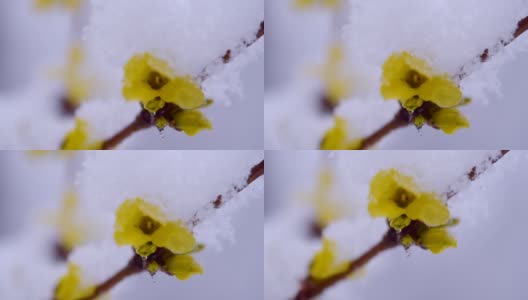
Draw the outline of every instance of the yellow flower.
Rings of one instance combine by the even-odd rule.
[[[35,0],[34,5],[34,7],[38,10],[43,10],[48,9],[54,6],[54,5],[58,5],[71,10],[75,10],[79,9],[81,2],[81,0]]]
[[[171,127],[175,128],[184,132],[189,136],[193,136],[203,130],[211,130],[212,126],[211,122],[198,110],[186,110],[174,114],[173,119],[170,123]]]
[[[194,236],[185,226],[181,221],[169,221],[158,207],[139,198],[127,200],[121,204],[116,213],[116,217],[114,237],[117,244],[121,246],[125,245],[129,245],[133,246],[137,254],[146,257],[155,252],[158,247],[163,247],[175,254],[186,254],[194,250],[196,246],[196,242]]]
[[[88,125],[87,121],[77,118],[75,123],[75,127],[67,134],[61,148],[64,150],[98,150],[102,149],[102,141],[90,142],[89,141]]]
[[[345,53],[343,47],[340,43],[334,43],[330,48],[326,64],[321,71],[321,76],[326,88],[326,92],[329,100],[333,105],[337,105],[339,101],[347,97],[350,93],[352,89],[352,81],[350,77],[343,73],[343,66]]]
[[[376,217],[384,216],[388,218],[392,227],[400,231],[409,224],[411,220],[418,220],[429,226],[436,226],[445,224],[449,221],[450,215],[449,211],[439,196],[431,192],[425,192],[419,189],[412,177],[400,173],[394,169],[379,171],[371,181],[370,187],[369,204],[368,209],[371,216]]]
[[[340,8],[344,1],[340,0],[295,0],[294,4],[297,8],[304,9],[312,7],[316,4],[319,4],[324,7],[332,10],[336,10]]]
[[[66,86],[68,99],[74,106],[78,106],[83,100],[87,99],[89,95],[90,85],[87,78],[84,77],[81,72],[82,65],[84,61],[84,51],[80,45],[74,45],[70,50],[68,61],[66,67],[64,71],[64,81]]]
[[[83,242],[86,234],[86,229],[77,219],[78,201],[77,197],[73,191],[69,191],[65,193],[61,209],[59,213],[56,217],[56,223],[62,245],[66,250],[71,251],[76,246]]]
[[[310,275],[311,277],[319,280],[327,278],[344,271],[348,268],[350,262],[337,262],[336,253],[336,246],[334,242],[327,239],[323,239],[323,245],[321,250],[316,254],[312,263],[310,267]]]
[[[322,228],[326,227],[329,223],[342,217],[342,210],[330,201],[332,187],[334,184],[334,177],[332,171],[329,169],[322,169],[319,175],[319,181],[316,189],[312,198],[313,204],[315,207],[317,222]]]
[[[205,97],[199,86],[189,77],[181,77],[175,76],[173,71],[166,61],[160,59],[148,53],[133,56],[128,62],[125,67],[123,94],[126,99],[132,101],[140,101],[144,107],[154,113],[163,106],[164,103],[172,103],[183,109],[193,109],[198,108],[207,103]],[[155,100],[155,105],[150,103]]]
[[[446,228],[442,226],[443,227],[428,228],[421,233],[417,243],[419,245],[435,254],[441,253],[441,252],[450,247],[457,248],[457,242],[449,233]]]
[[[446,74],[434,74],[429,65],[423,60],[405,51],[392,54],[386,61],[383,66],[381,93],[386,100],[391,99],[398,99],[406,109],[412,111],[421,106],[424,101],[432,102],[442,108],[446,108],[459,105],[462,101],[462,94],[456,83]]]
[[[59,282],[55,291],[55,300],[74,300],[83,299],[89,297],[95,293],[95,286],[90,286],[86,287],[82,286],[81,281],[81,272],[80,267],[74,264],[70,263],[68,265],[68,270],[67,274],[62,277]]]
[[[340,117],[336,116],[335,119],[335,123],[334,127],[327,131],[322,141],[320,146],[321,150],[356,150],[360,148],[362,144],[362,139],[349,139],[347,132],[347,125],[346,120]]]
[[[193,275],[198,274],[203,274],[203,270],[200,264],[197,263],[191,255],[185,254],[183,255],[174,255],[168,258],[165,267],[166,272],[176,277],[180,280],[185,280]]]
[[[441,129],[444,133],[449,134],[453,134],[458,130],[462,128],[469,128],[470,126],[469,121],[462,115],[460,111],[454,108],[447,108],[443,109],[440,109],[434,112],[432,116],[432,125],[437,128]]]

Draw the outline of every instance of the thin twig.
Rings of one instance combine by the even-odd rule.
[[[109,139],[104,141],[102,146],[102,150],[107,150],[116,148],[122,142],[133,134],[142,130],[149,128],[155,124],[155,120],[153,120],[151,116],[149,122],[149,118],[145,116],[146,111],[142,110],[138,115],[135,120],[117,133]],[[262,21],[259,26],[259,28],[255,35],[255,37],[252,41],[245,42],[240,46],[234,50],[228,49],[221,58],[222,62],[226,64],[232,61],[234,52],[239,51],[242,47],[246,48],[252,45],[264,36],[264,21]],[[203,82],[208,76],[207,70],[209,66],[208,64],[197,77],[200,82]]]
[[[148,122],[145,116],[146,111],[142,110],[136,117],[133,122],[128,125],[121,130],[110,138],[104,141],[102,145],[102,150],[107,150],[114,149],[126,139],[135,133],[148,128],[152,126],[152,123]]]
[[[346,270],[323,280],[317,280],[308,276],[303,282],[301,288],[293,300],[307,300],[319,295],[328,288],[351,275],[357,270],[365,266],[368,262],[379,254],[386,250],[391,249],[399,245],[396,239],[392,236],[392,232],[390,229],[380,241],[358,258],[350,262]]]
[[[504,157],[511,150],[500,150],[497,155],[488,157],[487,160],[483,161],[480,165],[473,166],[470,171],[469,171],[463,176],[463,180],[475,181],[478,177],[486,171],[494,164]],[[461,187],[454,185],[450,185],[447,192],[445,194],[447,200],[457,195]]]
[[[238,193],[245,189],[249,185],[264,174],[264,159],[260,162],[252,167],[248,176],[245,183],[241,186],[235,186],[234,189],[235,192]],[[207,204],[205,208],[197,211],[188,223],[193,227],[197,225],[201,221],[200,217],[200,213],[205,209],[206,210],[212,206],[215,209],[221,208],[227,201],[222,195],[218,195],[215,200],[211,204]]]
[[[233,53],[237,53],[243,48],[248,48],[258,41],[258,40],[264,36],[265,32],[265,26],[264,21],[260,21],[259,28],[255,34],[254,38],[252,40],[243,42],[242,44],[233,49],[229,49],[225,51],[225,52],[221,58],[222,64],[226,64],[232,61],[233,57]],[[207,71],[209,67],[218,61],[214,61],[203,68],[199,75],[196,78],[201,82],[205,81],[209,75]]]
[[[300,288],[293,300],[307,300],[319,295],[327,289],[337,283],[351,275],[355,271],[364,266],[372,259],[379,254],[387,250],[394,248],[399,245],[399,237],[409,233],[398,234],[394,229],[389,227],[388,231],[385,234],[380,241],[355,260],[350,261],[347,269],[339,273],[327,278],[319,280],[312,278],[309,274],[302,282]],[[471,181],[475,180],[490,167],[506,155],[510,150],[501,150],[497,156],[489,157],[486,161],[482,162],[478,165],[473,166],[464,176]],[[458,193],[458,189],[456,192],[447,192],[448,199],[452,197]],[[414,231],[414,228],[409,228],[413,226],[409,226],[403,230]],[[484,164],[488,167],[483,168]]]
[[[144,266],[142,259],[139,255],[135,254],[134,255],[126,266],[108,279],[96,287],[94,294],[88,297],[79,300],[91,300],[95,299],[100,296],[109,291],[122,281],[127,278],[133,275],[140,273],[145,270]]]
[[[374,145],[387,135],[396,130],[407,126],[411,124],[409,120],[409,115],[407,111],[402,107],[393,118],[387,123],[379,129],[364,139],[359,150],[364,150],[368,149]]]
[[[119,283],[128,277],[132,275],[140,273],[146,270],[146,265],[151,261],[155,261],[167,251],[169,251],[163,248],[159,248],[156,252],[150,256],[145,260],[135,253],[126,266],[108,279],[96,286],[95,292],[90,296],[79,300],[92,300],[109,291]],[[252,167],[246,180],[245,184],[239,187],[235,187],[235,192],[240,192],[264,174],[264,159],[261,162]],[[215,209],[221,208],[225,202],[220,194],[213,203]],[[200,221],[196,214],[190,222],[190,223],[194,225]]]
[[[399,128],[404,127],[411,124],[410,121],[406,121],[406,118],[398,119],[398,115],[402,112],[400,111],[396,116],[381,128],[371,135],[364,140],[360,150],[367,149],[378,142],[383,138],[395,130]],[[506,46],[513,42],[515,39],[519,37],[528,30],[528,16],[519,21],[511,41],[501,42],[502,46]],[[490,57],[489,53],[490,53],[489,49],[485,49],[479,57],[480,61],[484,62],[488,61]],[[453,77],[459,81],[463,79],[467,74],[463,66],[457,74]],[[330,107],[329,109],[334,109]]]
[[[508,41],[502,41],[498,44],[504,47],[512,43],[516,39],[521,36],[524,32],[528,31],[528,16],[518,22],[517,27],[513,34],[512,38]],[[490,51],[491,48],[486,48],[478,57],[481,63],[486,62],[491,58]],[[459,81],[468,75],[465,69],[465,66],[462,66],[459,71],[455,74],[454,78]]]

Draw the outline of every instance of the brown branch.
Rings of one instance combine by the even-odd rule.
[[[400,244],[400,238],[408,234],[412,236],[416,236],[422,223],[416,219],[399,233],[390,227],[383,237],[382,240],[356,259],[349,262],[348,268],[344,271],[327,278],[320,280],[313,278],[309,275],[302,281],[300,288],[293,300],[307,300],[317,296],[333,285],[346,278],[365,265],[376,256],[386,250],[392,249]],[[474,166],[463,176],[471,181],[475,181],[479,176],[489,169],[489,167],[497,162],[507,154],[510,150],[501,150],[498,155],[489,157],[478,165]],[[449,188],[446,194],[448,199],[455,195],[459,192]]]
[[[357,150],[364,150],[368,149],[377,143],[383,138],[392,132],[400,128],[406,127],[411,124],[409,117],[409,113],[403,108],[401,108],[394,117],[387,123],[379,129],[364,139],[359,149]]]
[[[161,262],[168,251],[167,249],[162,248],[158,248],[155,253],[152,254],[145,260],[135,253],[126,266],[108,279],[96,286],[95,292],[91,296],[78,300],[92,300],[109,291],[119,283],[130,276],[147,270],[146,266],[151,262],[156,261],[159,265],[163,265]],[[253,182],[264,174],[264,159],[261,162],[252,167],[244,185],[235,188],[235,192],[240,192]],[[220,194],[213,203],[215,210],[223,206],[224,202]],[[195,215],[190,223],[194,225],[200,221],[195,213]],[[57,300],[55,297],[53,300]]]
[[[238,193],[245,189],[249,185],[264,174],[264,159],[260,162],[252,167],[248,176],[245,183],[241,186],[235,186],[234,191]],[[210,204],[208,204],[206,208],[212,204],[214,209],[218,209],[222,207],[227,201],[222,195],[218,195],[214,201]],[[198,213],[203,210],[198,210],[194,215],[188,223],[192,226],[196,226],[201,220]]]
[[[264,36],[264,29],[265,29],[264,25],[264,21],[262,21],[259,26],[259,29],[256,34],[254,39],[248,42],[244,42],[243,45],[246,48],[251,46],[252,45],[262,37]],[[222,62],[225,64],[229,63],[232,59],[232,52],[234,52],[230,49],[228,49],[222,57]]]
[[[153,126],[153,125],[158,117],[158,113],[154,116],[145,116],[149,113],[143,109],[138,115],[135,120],[110,138],[104,141],[102,146],[102,150],[108,150],[116,148],[120,144],[126,139],[135,133]],[[260,24],[259,28],[255,35],[254,39],[245,42],[238,48],[244,47],[249,47],[258,41],[262,37],[264,36],[264,20]],[[228,49],[225,53],[221,58],[223,63],[226,64],[230,62],[233,58],[234,50]],[[197,77],[202,83],[208,76],[206,71],[208,67],[207,65]]]
[[[100,296],[109,291],[113,288],[119,283],[130,276],[140,273],[145,270],[144,263],[142,259],[139,255],[135,254],[134,255],[126,266],[108,279],[102,283],[96,286],[95,292],[90,296],[79,300],[91,300],[95,299]]]
[[[319,295],[328,288],[351,275],[354,272],[367,264],[372,259],[384,251],[398,246],[398,242],[393,234],[393,230],[389,230],[383,237],[381,241],[376,244],[357,259],[350,262],[348,268],[344,271],[323,280],[319,280],[314,279],[309,276],[304,280],[303,280],[301,288],[293,299],[296,300],[307,300]]]
[[[234,49],[229,49],[225,52],[221,58],[223,64],[226,64],[232,61],[233,57],[233,53],[237,53],[243,48],[247,48],[251,46],[264,36],[265,28],[264,21],[259,23],[259,28],[255,34],[254,38],[249,41],[245,41],[239,46]],[[202,82],[206,80],[209,74],[207,74],[207,70],[210,65],[216,63],[216,61],[206,66],[205,66],[197,77],[200,82]]]
[[[511,150],[500,150],[496,156],[492,156],[488,157],[486,161],[481,162],[480,165],[476,165],[471,168],[462,178],[470,181],[474,181],[482,174],[486,171],[493,165],[505,156]],[[448,190],[445,194],[448,200],[456,195],[460,192],[460,188],[458,188],[454,185],[448,186]]]
[[[508,41],[502,41],[498,44],[503,46],[504,47],[508,45],[523,34],[524,32],[528,31],[528,16],[518,22],[516,30],[514,31],[512,39]],[[480,54],[478,58],[482,63],[488,61],[491,56],[490,53],[490,48],[487,48]],[[465,66],[462,66],[460,70],[456,73],[454,77],[459,81],[461,80],[468,75],[465,69]]]
[[[404,127],[410,124],[410,121],[405,121],[409,119],[404,117],[400,120],[397,116],[403,111],[400,111],[394,118],[370,136],[365,139],[359,150],[367,149],[371,147],[393,131],[399,128]],[[517,27],[513,35],[513,38],[509,41],[504,41],[500,43],[504,46],[507,46],[517,38],[527,31],[528,31],[528,16],[519,21]],[[490,49],[485,49],[479,57],[481,62],[485,62],[489,60],[490,56]],[[454,77],[459,81],[468,75],[462,66],[460,70]],[[334,109],[331,107],[327,107],[324,109]]]
[[[143,109],[136,117],[133,122],[128,125],[113,136],[103,142],[102,146],[102,150],[108,150],[116,148],[120,144],[126,139],[135,133],[148,128],[152,126],[152,123],[148,121],[148,117],[145,115],[149,113]]]

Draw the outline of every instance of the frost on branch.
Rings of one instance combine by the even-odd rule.
[[[177,76],[188,76],[197,78],[203,70],[215,61],[222,65],[220,59],[228,49],[233,49],[247,41],[253,40],[259,24],[264,18],[263,2],[259,0],[242,1],[238,0],[231,0],[214,3],[206,0],[190,1],[138,0],[133,4],[125,0],[102,1],[93,0],[94,12],[85,33],[87,41],[94,45],[98,45],[99,52],[107,61],[120,66],[125,65],[126,61],[135,55],[148,52],[161,59],[166,61]],[[217,99],[216,95],[205,95],[219,101],[225,101],[226,99]],[[207,91],[207,80],[203,85]],[[230,88],[225,84],[226,89]]]
[[[511,171],[513,166],[526,159],[525,153],[511,152],[506,155],[500,151],[411,151],[353,152],[347,151],[334,153],[324,161],[325,168],[332,166],[334,182],[338,182],[348,191],[337,201],[333,194],[337,189],[316,189],[327,196],[326,205],[307,205],[303,202],[290,203],[287,198],[278,203],[277,213],[268,220],[265,233],[265,279],[266,299],[312,299],[321,294],[320,299],[347,299],[352,295],[369,297],[379,288],[379,277],[388,272],[386,278],[391,276],[397,286],[415,277],[406,271],[413,263],[434,266],[455,257],[459,251],[472,250],[470,235],[478,228],[474,225],[485,226],[488,206],[487,201],[491,200],[482,189],[481,180],[488,185],[509,181],[500,170],[506,168]],[[308,234],[313,220],[329,208],[339,209],[344,203],[355,211],[324,224],[321,239]],[[399,246],[406,249],[408,258],[401,260],[405,255],[396,251],[384,251]],[[295,164],[272,165],[271,169],[298,168]],[[295,177],[315,176],[314,172],[297,172]],[[502,185],[494,188],[501,195]],[[459,192],[455,195],[448,192],[453,189]],[[419,248],[427,249],[428,257]],[[431,257],[430,252],[443,255]],[[282,281],[276,280],[279,275]]]
[[[372,148],[378,145],[378,141],[401,128],[414,126],[420,129],[426,125],[447,134],[485,130],[484,117],[475,116],[475,111],[485,109],[489,99],[500,97],[502,92],[498,75],[505,63],[523,55],[526,46],[524,33],[528,14],[528,4],[527,0],[501,1],[432,1],[427,2],[411,0],[402,2],[379,0],[365,2],[352,0],[342,9],[349,17],[345,26],[340,26],[338,30],[343,51],[339,68],[333,68],[332,76],[324,76],[317,82],[307,80],[300,70],[294,70],[298,75],[266,94],[266,146],[276,148],[314,149],[321,146],[320,142],[327,135],[338,135],[331,129],[338,127],[336,112],[348,102],[366,102],[368,114],[352,113],[346,116],[340,115],[343,124],[360,124],[376,122],[381,125],[367,133],[353,133],[339,134],[347,141],[327,143],[321,148],[330,149]],[[308,35],[322,26],[332,32],[332,27],[321,19],[304,20],[292,34],[282,33],[284,42],[290,45],[309,43]],[[386,126],[395,123],[378,113],[378,100],[381,95],[388,102],[399,100],[403,113],[397,126]],[[316,64],[315,59],[324,55],[319,48],[305,46],[295,62],[310,65]],[[346,92],[336,99],[336,80],[328,80],[341,74],[344,68],[350,74]],[[327,44],[327,52],[333,53],[335,42],[331,32],[318,42]],[[270,66],[284,71],[295,63]],[[330,15],[331,22],[334,26],[339,20],[338,15]],[[468,129],[473,119],[478,121],[477,129]],[[295,18],[298,12],[292,11],[284,17]],[[367,140],[363,146],[357,147],[359,139]],[[288,47],[279,44],[276,48],[289,51]],[[427,130],[422,134],[438,138]],[[322,125],[327,128],[324,134],[320,133]],[[375,139],[370,139],[372,133],[379,134]],[[278,18],[282,25],[287,26],[287,22]],[[407,143],[402,141],[400,147],[404,148]],[[419,139],[419,134],[408,134]],[[306,107],[314,109],[307,114]],[[312,5],[318,1],[305,1]],[[325,124],[335,123],[334,128]],[[494,116],[490,108],[489,117]],[[438,137],[439,142],[446,139]],[[303,139],[302,143],[294,142]]]
[[[262,159],[263,155],[262,151],[228,151],[224,152],[206,151],[157,152],[143,151],[136,152],[110,153],[98,153],[89,156],[85,162],[83,171],[79,174],[79,195],[81,200],[111,213],[113,218],[113,214],[122,203],[128,199],[141,198],[158,207],[168,220],[179,220],[184,223],[192,221],[196,213],[208,215],[214,211],[213,201],[221,194],[226,201],[236,195],[235,188],[243,185],[252,167]],[[203,229],[205,237],[208,229],[212,229],[213,223],[206,227],[197,226],[195,232],[198,236]],[[215,242],[217,237],[209,235],[209,239],[203,241],[198,239],[199,243]]]
[[[242,239],[258,240],[258,229],[239,228],[241,212],[250,201],[262,208],[264,163],[262,151],[154,151],[98,152],[38,152],[27,154],[0,156],[0,161],[10,160],[3,168],[9,171],[9,190],[1,193],[3,219],[16,218],[5,228],[14,228],[0,238],[1,269],[5,271],[0,276],[0,296],[12,300],[41,299],[72,300],[77,299],[96,299],[109,296],[118,299],[121,292],[133,294],[139,290],[150,294],[165,295],[167,288],[187,289],[195,291],[195,285],[206,287],[208,278],[214,278],[216,272],[225,274],[225,266],[217,268],[214,263],[219,261],[231,266],[237,265],[229,257],[240,259],[240,254],[249,255]],[[198,278],[183,286],[174,282],[207,273],[207,278]],[[229,248],[229,252],[221,255],[209,249]],[[256,217],[243,216],[246,221]],[[250,271],[256,274],[260,272],[258,268]],[[41,163],[46,169],[36,168]],[[220,288],[230,293],[233,289]],[[235,234],[239,240],[234,246]],[[136,279],[128,278],[141,273]],[[61,193],[67,191],[62,200]],[[50,166],[57,172],[50,172]]]

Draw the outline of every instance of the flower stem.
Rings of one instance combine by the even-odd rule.
[[[390,228],[388,230],[379,242],[356,259],[349,262],[348,268],[344,271],[322,280],[317,280],[308,275],[303,281],[300,288],[293,300],[308,300],[319,295],[328,288],[346,278],[365,265],[372,259],[379,254],[385,251],[393,248],[399,245],[399,235],[394,229]],[[507,154],[511,150],[500,150],[497,155],[488,157],[486,160],[472,167],[464,176],[472,182],[476,180],[479,176],[489,169],[489,167],[493,165]],[[460,191],[449,188],[447,194],[447,199],[451,198]],[[407,228],[411,231],[415,229]]]
[[[97,286],[93,295],[79,300],[91,300],[95,299],[100,296],[109,291],[122,281],[130,276],[143,272],[145,270],[143,262],[140,256],[135,253],[127,265],[112,276]]]
[[[358,258],[350,262],[346,270],[323,280],[315,280],[309,276],[303,280],[301,288],[293,299],[296,300],[307,300],[319,295],[327,289],[350,275],[368,263],[368,262],[379,254],[395,247],[399,245],[395,235],[392,234],[393,230],[389,230],[378,243],[368,250]]]
[[[501,150],[494,156],[489,156],[486,160],[482,162],[478,165],[473,166],[465,175],[464,173],[463,179],[466,179],[470,181],[474,181],[482,174],[497,162],[510,152],[510,150]],[[448,190],[445,194],[448,200],[453,197],[459,193],[461,186],[452,185],[448,187]]]
[[[364,150],[369,148],[378,142],[387,135],[393,131],[399,128],[404,127],[410,124],[410,121],[406,121],[407,119],[403,118],[398,120],[398,116],[403,112],[401,110],[394,118],[381,128],[377,131],[368,137],[364,140],[362,145],[359,150]],[[528,31],[528,16],[518,22],[517,27],[513,35],[513,37],[510,41],[506,41],[501,42],[503,46],[507,46],[517,38],[527,31]],[[463,65],[460,70],[454,77],[459,81],[468,75]],[[485,62],[489,60],[490,56],[489,49],[485,49],[479,57],[481,62]],[[329,107],[325,108],[333,110],[333,107],[328,108]]]
[[[147,121],[150,119],[144,115],[149,112],[142,110],[138,115],[134,121],[107,140],[103,142],[102,150],[108,150],[116,148],[120,144],[127,138],[133,134],[147,128],[151,127],[154,123],[151,121]],[[244,42],[242,46],[246,48],[251,46],[264,36],[264,21],[262,21],[259,26],[259,28],[255,35],[254,39],[250,41]],[[223,63],[226,64],[230,62],[233,58],[233,50],[228,49],[221,58]],[[207,65],[197,77],[198,81],[202,82],[208,77],[207,70]]]
[[[412,123],[409,120],[409,115],[407,111],[403,108],[401,108],[394,117],[387,123],[379,129],[364,139],[359,150],[364,150],[368,149],[377,143],[383,138],[392,132],[400,128],[406,127]]]
[[[147,128],[151,127],[152,125],[145,117],[146,111],[142,110],[137,116],[134,121],[121,130],[110,138],[104,141],[102,145],[102,150],[110,150],[115,148],[125,140],[133,134]]]
[[[223,64],[226,64],[232,61],[234,53],[239,52],[243,48],[247,48],[251,46],[263,37],[265,33],[265,26],[264,21],[260,21],[259,27],[252,40],[243,42],[242,44],[235,48],[226,50],[221,58]],[[207,79],[209,75],[207,71],[208,67],[216,62],[216,61],[204,67],[200,73],[195,77],[199,82],[203,82]]]
[[[233,188],[236,193],[238,193],[242,191],[253,182],[260,177],[264,175],[264,159],[257,164],[252,167],[248,176],[245,182],[242,186],[236,186]],[[213,209],[218,209],[222,207],[229,199],[225,199],[222,195],[218,195],[215,200],[211,203],[207,204],[204,208],[196,212],[193,216],[190,221],[186,222],[192,227],[197,225],[201,220],[200,214],[203,210],[207,210],[212,205]]]
[[[146,270],[146,266],[149,260],[157,260],[154,254],[152,255],[145,261],[138,255],[135,252],[133,256],[130,260],[127,265],[112,276],[100,284],[96,286],[94,294],[88,297],[78,300],[92,300],[111,290],[113,288],[119,283],[130,276],[140,273]],[[235,187],[235,192],[240,192],[253,182],[264,174],[264,159],[260,162],[252,167],[244,185],[240,187]],[[213,203],[215,209],[220,208],[224,203],[220,194]],[[196,213],[190,223],[194,225],[199,222],[198,216]],[[165,251],[167,250],[159,247],[156,253],[163,253],[159,251]],[[217,205],[217,201],[221,202]]]
[[[511,40],[507,41],[501,41],[502,46],[506,46],[513,42],[516,39],[521,36],[524,32],[528,31],[528,16],[518,22],[517,27],[513,34],[513,38]],[[491,56],[490,53],[490,48],[486,48],[479,56],[479,60],[482,62],[485,62],[489,60]],[[458,81],[462,80],[462,79],[468,75],[468,74],[465,69],[465,66],[462,66],[458,73],[454,76]]]

